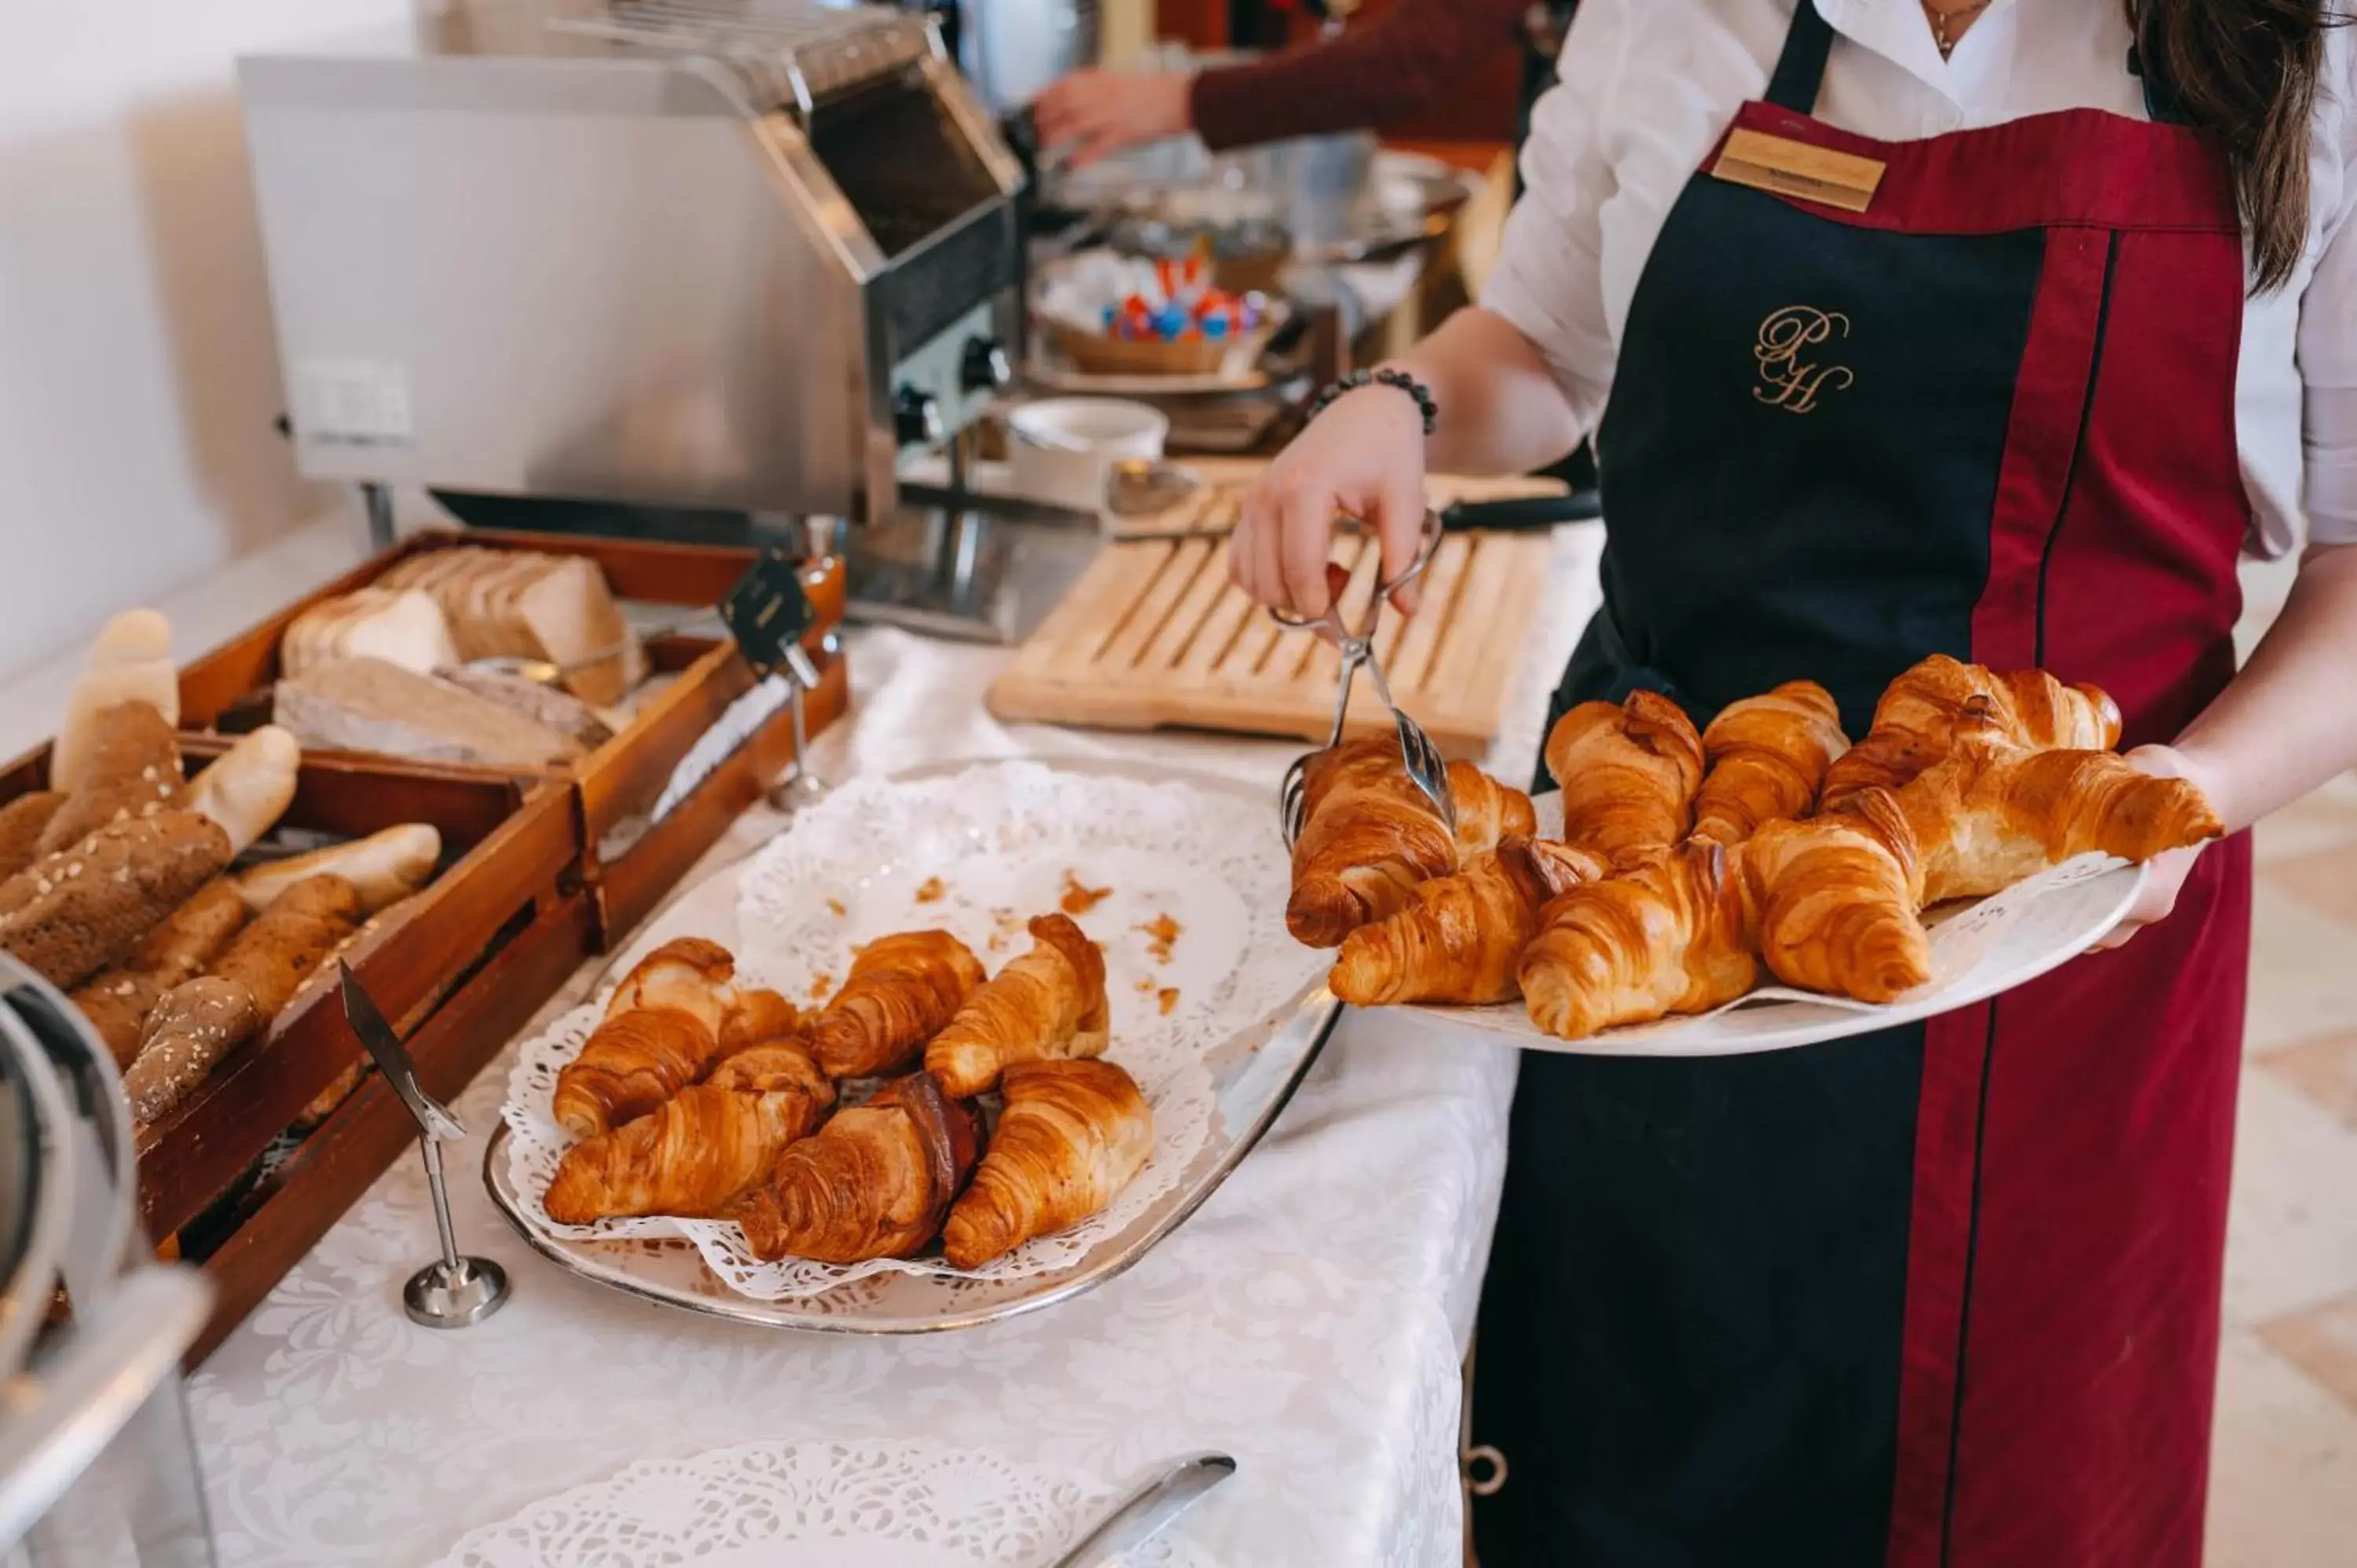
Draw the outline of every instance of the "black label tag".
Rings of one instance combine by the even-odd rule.
[[[790,661],[814,619],[814,611],[800,580],[801,562],[775,549],[765,552],[720,605],[720,613],[756,673],[765,678]]]

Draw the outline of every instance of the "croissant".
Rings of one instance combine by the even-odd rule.
[[[1838,707],[1829,692],[1812,682],[1795,681],[1726,707],[1701,736],[1708,769],[1695,800],[1694,835],[1729,846],[1744,842],[1765,822],[1809,816],[1831,764],[1849,745],[1840,726]]]
[[[768,1179],[740,1203],[737,1215],[750,1250],[766,1262],[791,1255],[839,1264],[910,1256],[935,1238],[955,1194],[974,1171],[980,1133],[971,1109],[945,1096],[929,1075],[920,1072],[888,1084],[863,1106],[839,1112],[817,1134],[788,1147]]]
[[[1592,701],[1574,708],[1556,722],[1545,743],[1544,762],[1564,793],[1565,840],[1617,864],[1647,855],[1685,839],[1693,825],[1693,803],[1704,774],[1704,745],[1679,705],[1651,691],[1637,691],[1620,704]]]
[[[1051,1060],[1011,1065],[1004,1074],[1005,1107],[994,1138],[971,1186],[951,1209],[942,1237],[948,1262],[960,1269],[978,1268],[1032,1239],[1063,1230],[1106,1208],[1148,1162],[1155,1145],[1151,1111],[1135,1083],[1122,1068],[1103,1060]]]
[[[676,1007],[644,1007],[608,1016],[590,1036],[576,1058],[558,1071],[553,1108],[558,1123],[576,1138],[594,1138],[648,1114],[704,1074],[718,1048],[713,1033],[697,1015]]]
[[[1517,970],[1523,952],[1538,931],[1540,909],[1573,886],[1608,875],[1602,861],[1569,845],[1516,835],[1472,859],[1462,872],[1415,887],[1410,908],[1353,931],[1342,941],[1328,986],[1340,1001],[1361,1006],[1425,1003],[1479,1004],[1507,1001],[1519,994]]]
[[[774,1042],[742,1052],[717,1069],[710,1081],[684,1089],[649,1114],[576,1145],[563,1158],[543,1201],[549,1217],[560,1223],[583,1224],[598,1219],[661,1214],[694,1218],[716,1217],[766,1175],[787,1148],[813,1131],[836,1100],[832,1083],[802,1049]]]
[[[608,1004],[607,1017],[646,1009],[671,1009],[693,1014],[717,1040],[737,995],[732,983],[736,961],[726,948],[706,939],[691,937],[668,941],[643,959],[627,974]]]
[[[1840,814],[1803,822],[1770,822],[1738,850],[1760,953],[1770,971],[1788,985],[1876,1004],[1886,1003],[1932,978],[1931,950],[1911,885],[1901,862],[1860,823]]]
[[[728,1005],[721,1018],[716,1038],[724,1056],[750,1045],[793,1036],[801,1032],[802,1022],[799,1010],[782,993],[768,989],[734,990]]]
[[[1959,720],[1976,697],[1986,699],[2000,733],[2020,746],[2035,749],[2103,750],[2117,744],[2122,716],[2108,694],[2093,685],[2067,686],[2040,670],[2002,675],[1935,653],[1899,676],[1879,699],[1868,734],[1830,767],[1820,800],[1821,810],[1834,810],[1867,788],[1899,789],[1949,754]]]
[[[1918,907],[1995,893],[2052,865],[2091,852],[2138,862],[2217,836],[2223,826],[2198,788],[2186,780],[2147,775],[2116,754],[2102,750],[2025,751],[1985,731],[1957,739],[1948,758],[1895,792],[1870,789],[1855,797],[1843,811],[1888,846],[1905,871]]]
[[[925,1048],[924,1066],[952,1098],[970,1098],[996,1087],[1004,1068],[1019,1061],[1101,1056],[1109,1043],[1109,1012],[1103,952],[1069,917],[1054,912],[1028,922],[1035,946],[972,993],[948,1026]]]
[[[1541,930],[1523,956],[1518,978],[1534,1026],[1557,1038],[1580,1039],[1608,1027],[1707,1010],[1747,994],[1759,980],[1744,886],[1734,854],[1713,843],[1695,841],[1602,880],[1576,886],[1551,903],[1541,915]]]
[[[883,937],[856,954],[847,980],[812,1026],[811,1045],[818,1062],[834,1078],[881,1076],[909,1066],[929,1039],[949,1023],[985,976],[982,965],[963,944],[945,931],[929,930]]]
[[[1288,931],[1307,947],[1334,948],[1351,930],[1404,909],[1415,885],[1456,871],[1460,854],[1489,847],[1505,832],[1534,831],[1535,817],[1527,795],[1500,784],[1469,764],[1451,764],[1448,779],[1459,828],[1453,835],[1408,775],[1395,737],[1382,734],[1346,743],[1313,757],[1305,779],[1304,824],[1293,853],[1293,887],[1286,912]]]

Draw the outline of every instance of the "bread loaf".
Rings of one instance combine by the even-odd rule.
[[[343,878],[356,888],[363,914],[372,914],[424,887],[441,853],[440,832],[430,824],[414,823],[388,828],[370,836],[256,867],[239,875],[235,884],[247,907],[258,913],[289,887],[308,877],[328,873]]]
[[[609,707],[647,676],[645,651],[623,618],[597,564],[586,557],[466,548],[428,553],[401,564],[380,579],[380,586],[418,589],[434,595],[447,615],[461,660],[522,656],[571,667],[563,679],[567,688],[588,703]]]
[[[251,992],[233,981],[202,975],[171,990],[156,1004],[139,1054],[124,1075],[124,1090],[135,1120],[144,1125],[161,1120],[192,1091],[224,1057],[259,1033],[269,1018]]]
[[[577,741],[584,748],[594,749],[611,738],[613,732],[587,703],[562,690],[494,670],[459,665],[435,671],[437,678],[529,717]]]
[[[44,855],[65,847],[110,822],[155,813],[177,793],[182,783],[179,754],[174,729],[154,706],[141,700],[118,703],[95,715],[91,725],[89,750],[79,782],[45,828],[38,847]]]
[[[167,807],[154,815],[110,824],[74,844],[42,859],[0,886],[0,947],[59,987],[70,989],[125,956],[143,936],[226,866],[231,857],[229,841],[218,824],[199,814]]]
[[[360,925],[361,896],[349,881],[328,874],[305,878],[285,890],[207,969],[209,976],[237,982],[252,993],[267,1018],[274,1018],[293,998],[300,983]]]
[[[84,670],[69,696],[67,710],[50,756],[50,787],[70,793],[79,785],[91,751],[96,719],[107,709],[135,700],[153,706],[168,725],[177,725],[179,716],[178,675],[172,660],[169,622],[153,609],[135,609],[121,613],[108,622],[92,644]]]
[[[45,828],[65,803],[67,797],[59,791],[38,790],[18,797],[0,808],[0,878],[10,877],[32,864],[39,855],[38,843]]]
[[[117,966],[103,972],[72,993],[71,999],[107,1043],[119,1067],[127,1068],[135,1057],[148,1016],[164,993],[199,973],[221,953],[247,921],[245,902],[232,883],[217,877],[149,931]]]
[[[301,748],[291,733],[273,724],[244,736],[179,792],[178,803],[218,822],[227,833],[234,854],[240,854],[274,827],[293,800],[300,778]]]
[[[455,662],[458,657],[447,616],[434,596],[417,590],[371,586],[326,601],[307,611],[289,627],[280,646],[281,672],[291,676],[337,657],[373,657],[424,673]]]
[[[558,767],[583,755],[579,743],[524,716],[463,690],[380,660],[341,658],[276,684],[274,715],[305,747],[376,752],[425,760],[527,768]]]

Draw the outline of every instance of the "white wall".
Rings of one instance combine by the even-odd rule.
[[[298,480],[272,423],[282,408],[232,65],[237,53],[386,21],[434,7],[406,0],[0,0],[0,675],[27,671],[78,642],[109,612],[166,593],[319,515],[336,498]]]

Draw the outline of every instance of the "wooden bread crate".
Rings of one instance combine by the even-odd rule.
[[[783,771],[792,757],[791,715],[781,707],[658,822],[645,822],[682,759],[734,701],[755,688],[753,673],[734,644],[716,629],[654,639],[647,647],[653,671],[677,678],[645,702],[631,723],[587,757],[566,768],[544,770],[441,768],[444,773],[547,778],[570,788],[583,875],[593,905],[595,940],[601,950],[619,943],[743,811]],[[321,601],[367,586],[399,563],[427,551],[480,546],[595,559],[617,599],[694,608],[717,605],[757,559],[753,549],[469,529],[430,532],[411,536],[182,670],[182,726],[201,730],[277,680],[279,647],[293,622]],[[808,730],[814,735],[848,705],[847,676],[834,636],[844,612],[845,581],[839,560],[806,566],[802,580],[816,614],[803,645],[827,679],[805,703]],[[393,761],[365,753],[315,753],[380,764]]]
[[[410,1037],[429,1081],[452,1093],[478,1072],[592,950],[593,909],[580,876],[576,811],[566,782],[330,756],[306,757],[284,826],[351,838],[404,822],[431,822],[443,836],[443,859],[430,885],[386,914],[380,932],[352,956],[352,969],[398,1028]],[[264,1035],[227,1057],[166,1119],[140,1130],[136,1143],[141,1214],[152,1239],[166,1242],[236,1196],[271,1146],[361,1054],[333,985],[308,986]],[[269,1179],[270,1197],[199,1261],[221,1283],[213,1317],[197,1353],[208,1351],[328,1230],[416,1132],[399,1103],[363,1084],[312,1137],[335,1130],[336,1159],[301,1150]],[[0,770],[0,803],[47,784],[49,749],[45,746]],[[215,758],[226,743],[192,736],[183,746],[190,773]]]

